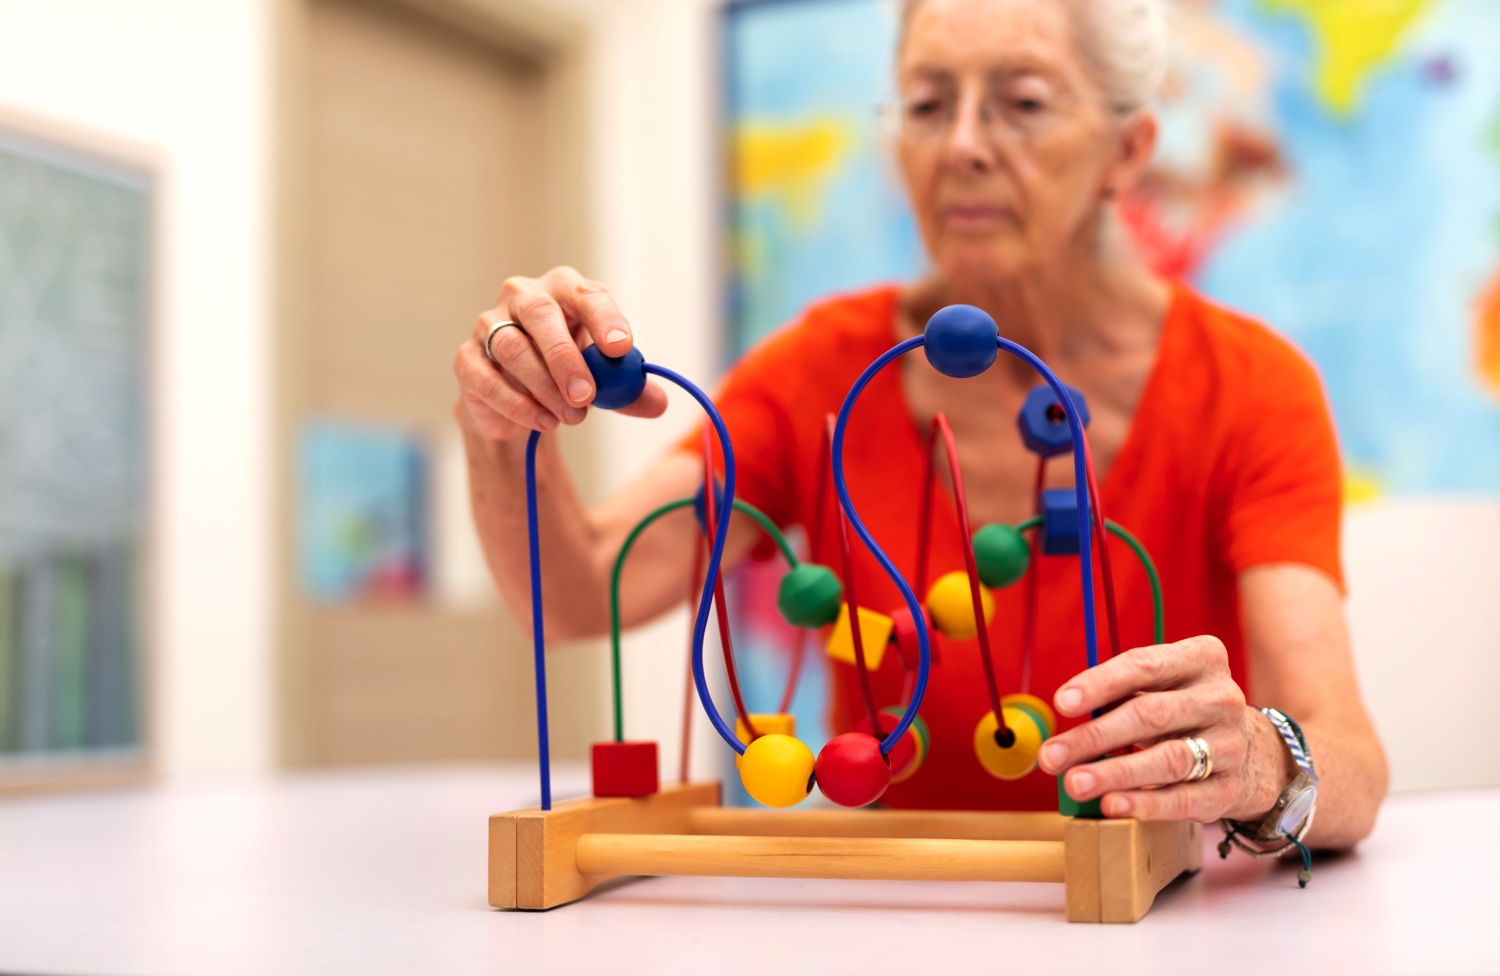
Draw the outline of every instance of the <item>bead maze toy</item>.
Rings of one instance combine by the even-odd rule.
[[[1163,634],[1162,588],[1141,542],[1103,516],[1085,433],[1087,406],[1035,354],[1000,336],[993,319],[977,307],[957,305],[935,313],[922,334],[894,345],[865,369],[825,428],[823,475],[831,474],[843,572],[798,560],[772,520],[735,496],[735,459],[727,428],[708,396],[683,376],[632,351],[615,360],[590,347],[584,354],[597,386],[595,405],[614,410],[636,401],[650,374],[680,386],[703,408],[723,455],[722,483],[713,478],[712,452],[705,450],[705,478],[697,493],[652,511],[630,532],[614,564],[610,586],[615,739],[592,747],[593,796],[552,803],[536,469],[537,432],[527,443],[526,477],[541,806],[490,817],[489,903],[496,908],[547,909],[576,900],[611,878],[638,875],[1061,882],[1069,921],[1131,922],[1141,919],[1166,883],[1201,866],[1201,832],[1198,823],[1102,819],[1096,801],[1079,803],[1058,786],[1059,812],[1027,812],[824,809],[791,811],[723,808],[719,783],[687,781],[687,710],[680,783],[661,784],[655,743],[624,739],[619,638],[619,587],[627,555],[643,531],[667,513],[693,506],[704,540],[691,582],[697,602],[691,640],[691,691],[736,759],[739,777],[749,795],[767,807],[794,807],[816,788],[841,808],[865,807],[878,801],[890,784],[916,775],[931,745],[919,712],[936,657],[933,630],[952,641],[978,639],[990,708],[974,727],[973,748],[983,770],[1000,779],[1017,779],[1035,772],[1037,751],[1057,725],[1051,708],[1027,690],[1036,619],[1036,555],[1078,556],[1084,603],[1083,626],[1088,667],[1099,664],[1093,565],[1096,547],[1112,653],[1120,651],[1107,535],[1122,539],[1140,560],[1151,585],[1157,641]],[[988,370],[1002,350],[1029,364],[1045,381],[1027,396],[1018,421],[1022,439],[1038,459],[1037,514],[1016,526],[993,524],[971,531],[953,434],[944,416],[934,417],[927,455],[915,587],[909,584],[860,519],[847,487],[843,462],[847,424],[863,389],[886,366],[919,347],[938,371],[960,379]],[[720,568],[731,515],[748,515],[773,539],[790,567],[778,590],[777,609],[800,633],[779,712],[754,716],[747,710],[735,674]],[[816,755],[798,737],[788,711],[809,631],[826,627],[829,657],[856,667],[866,713],[854,730],[835,735]],[[988,589],[1017,584],[1028,581],[1021,692],[1001,695],[987,637],[994,605]],[[927,583],[936,447],[944,447],[965,546],[965,568]],[[902,605],[885,615],[860,605],[850,562],[851,528],[901,594]],[[713,701],[703,660],[710,608],[715,608],[736,722],[731,728]],[[867,676],[892,645],[908,678],[900,705],[879,709]],[[1048,458],[1072,453],[1074,488],[1044,491],[1041,468]]]

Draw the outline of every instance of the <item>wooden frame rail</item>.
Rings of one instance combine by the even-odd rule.
[[[549,812],[534,808],[490,817],[489,903],[496,908],[547,909],[579,899],[604,881],[626,875],[669,875],[899,880],[1051,882],[1064,884],[1067,918],[1071,921],[1134,922],[1146,914],[1159,891],[1178,876],[1201,867],[1201,827],[1188,821],[1144,823],[1132,820],[1074,820],[1054,813],[818,810],[784,811],[722,808],[718,782],[666,786],[658,794],[638,799],[589,797],[557,803]]]

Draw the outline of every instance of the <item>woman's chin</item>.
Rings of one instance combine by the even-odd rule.
[[[935,257],[934,264],[952,285],[962,290],[991,288],[1004,285],[1021,277],[1032,262],[1031,256],[1014,242],[955,242],[942,248]]]

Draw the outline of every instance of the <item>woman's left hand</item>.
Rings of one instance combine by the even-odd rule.
[[[1080,801],[1100,798],[1104,816],[1143,819],[1190,819],[1204,823],[1243,813],[1261,791],[1248,763],[1258,732],[1241,689],[1231,676],[1226,649],[1219,639],[1203,635],[1174,643],[1133,649],[1077,675],[1059,688],[1054,701],[1059,713],[1072,718],[1118,703],[1110,712],[1047,740],[1039,754],[1040,767],[1048,773],[1063,774],[1067,794]],[[1194,752],[1184,739],[1190,735],[1203,738],[1212,752],[1212,775],[1195,783],[1183,782],[1196,766]],[[1093,761],[1099,756],[1138,745],[1141,751]]]

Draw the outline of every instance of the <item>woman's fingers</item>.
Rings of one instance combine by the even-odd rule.
[[[1064,684],[1055,695],[1054,702],[1060,714],[1071,717],[1081,715],[1128,697],[1137,692],[1173,688],[1215,672],[1228,672],[1227,653],[1221,641],[1205,635],[1170,644],[1135,648],[1081,673]]]
[[[1215,775],[1198,782],[1177,784],[1158,789],[1135,790],[1106,793],[1101,800],[1100,809],[1105,816],[1113,818],[1132,818],[1140,820],[1173,820],[1188,819],[1207,824],[1219,819],[1230,807],[1236,791],[1229,778]]]
[[[483,434],[496,440],[515,435],[516,431],[497,424],[487,415],[486,411],[520,428],[545,431],[558,427],[557,418],[528,394],[517,388],[486,356],[479,341],[471,339],[460,347],[454,366],[465,404]]]
[[[491,355],[517,385],[545,407],[562,423],[576,424],[582,421],[586,414],[584,408],[567,403],[532,340],[521,328],[501,328],[488,339]],[[497,310],[484,313],[482,318],[501,320]]]
[[[1068,795],[1079,801],[1087,801],[1111,792],[1133,790],[1148,786],[1180,783],[1195,769],[1196,757],[1183,737],[1172,737],[1142,751],[1078,765],[1067,772],[1063,782]]]
[[[632,347],[633,339],[629,324],[610,293],[604,285],[586,278],[571,267],[560,267],[549,272],[544,278],[548,285],[548,291],[566,313],[569,321],[583,327],[606,356],[621,357]]]
[[[524,289],[507,297],[503,290],[499,308],[511,319],[519,323],[539,353],[554,384],[568,404],[582,408],[591,401],[595,391],[593,381],[561,307],[551,294],[541,290]]]
[[[668,407],[668,398],[666,393],[659,384],[649,379],[641,395],[633,404],[619,409],[614,412],[628,416],[651,419],[661,416]]]
[[[1089,761],[1113,751],[1212,726],[1220,719],[1215,696],[1193,689],[1141,694],[1095,719],[1048,739],[1039,752],[1039,763],[1045,772],[1056,774],[1071,766]]]
[[[512,277],[503,284],[496,307],[478,316],[470,341],[462,346],[454,365],[464,396],[464,404],[486,436],[502,438],[515,435],[520,429],[551,430],[559,423],[580,423],[597,390],[579,347],[585,331],[606,355],[618,357],[629,351],[633,341],[630,328],[607,289],[570,268],[560,266],[538,278]],[[657,417],[665,411],[668,397],[658,384],[648,383],[640,400],[619,412],[638,417]],[[503,328],[490,333],[496,322],[515,321],[520,328]]]

